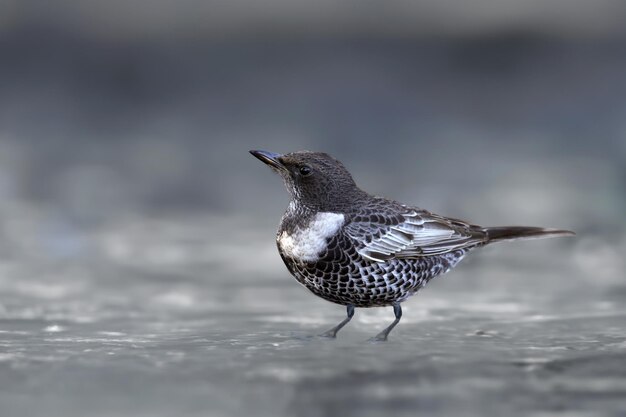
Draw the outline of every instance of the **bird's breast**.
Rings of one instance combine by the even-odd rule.
[[[341,228],[345,219],[342,213],[320,212],[313,216],[306,226],[296,226],[289,230],[282,230],[277,237],[277,244],[281,253],[285,256],[298,261],[309,262],[314,262],[319,259],[319,255],[327,249],[328,239],[335,235]]]

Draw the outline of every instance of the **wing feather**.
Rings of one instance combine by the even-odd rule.
[[[344,226],[345,232],[353,241],[359,253],[364,257],[373,261],[381,262],[394,258],[412,258],[446,253],[455,250],[477,245],[485,240],[485,233],[480,227],[456,219],[452,219],[436,215],[424,210],[399,205],[395,210],[382,215],[380,210],[370,214],[366,212],[360,213]]]

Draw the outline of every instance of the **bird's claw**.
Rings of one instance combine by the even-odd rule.
[[[380,334],[368,339],[368,342],[376,343],[377,342],[385,342],[388,340],[386,334]]]

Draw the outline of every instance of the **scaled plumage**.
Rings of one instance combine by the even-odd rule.
[[[448,272],[472,249],[496,241],[570,235],[570,231],[529,227],[484,227],[431,213],[425,210],[368,194],[357,187],[350,174],[341,163],[327,154],[305,151],[281,155],[263,151],[250,152],[281,175],[291,196],[291,201],[281,221],[277,235],[278,250],[287,268],[298,281],[315,294],[329,301],[347,306],[348,316],[344,321],[323,335],[333,337],[351,319],[355,307],[393,306],[396,320],[374,339],[386,340],[391,329],[399,322],[401,315],[400,304],[436,276]]]

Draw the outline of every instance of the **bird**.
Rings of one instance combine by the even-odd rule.
[[[512,240],[575,235],[573,231],[535,227],[514,226],[496,227],[484,227],[461,220],[436,214],[421,208],[367,193],[357,186],[351,174],[340,161],[323,152],[301,151],[281,154],[260,150],[250,150],[251,154],[266,164],[275,172],[281,176],[290,196],[290,202],[281,220],[276,236],[278,252],[288,270],[296,280],[314,294],[326,300],[346,307],[347,318],[319,336],[333,338],[352,319],[356,308],[392,307],[396,320],[370,340],[385,341],[402,316],[401,304],[435,277],[446,273],[456,266],[469,252],[491,243]]]

